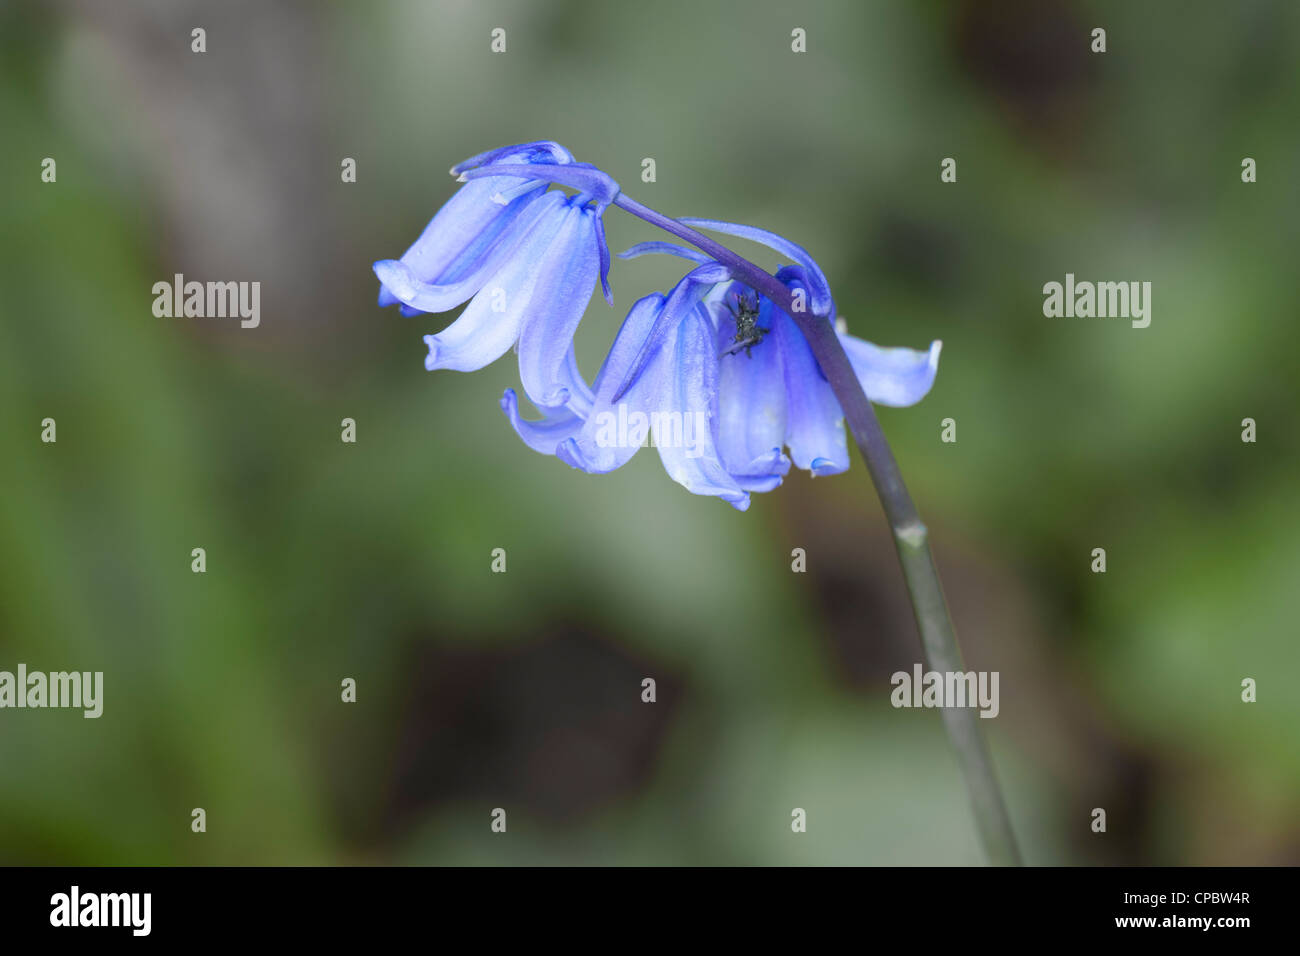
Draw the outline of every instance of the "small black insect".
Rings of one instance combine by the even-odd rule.
[[[736,322],[737,332],[733,340],[733,344],[724,351],[723,355],[735,354],[743,348],[747,357],[752,357],[751,352],[753,346],[761,343],[767,331],[756,324],[760,311],[757,292],[752,299],[741,293],[736,293],[736,307],[728,306]]]

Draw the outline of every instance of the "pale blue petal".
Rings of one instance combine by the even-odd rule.
[[[598,400],[607,404],[614,400],[620,386],[630,370],[667,302],[667,297],[657,292],[646,296],[634,303],[618,332],[608,354],[597,375],[594,385]]]
[[[664,296],[656,293],[637,301],[629,312],[595,381],[595,397],[581,431],[566,442],[556,453],[574,467],[590,473],[605,473],[619,468],[629,460],[641,446],[647,433],[651,407],[659,392],[658,382],[663,372],[664,362],[652,362],[618,401],[614,402],[614,394],[637,355],[666,301]]]
[[[743,490],[753,493],[764,493],[769,492],[780,486],[791,465],[791,459],[779,448],[755,459],[741,470],[732,470],[732,477]]]
[[[518,344],[520,376],[526,394],[538,407],[563,405],[574,392],[587,387],[572,379],[573,370],[566,361],[571,350],[575,333],[593,293],[599,266],[596,250],[595,215],[593,210],[570,203],[560,228],[548,244],[540,264],[541,279],[529,299],[527,318],[523,325]]]
[[[573,156],[559,143],[552,141],[537,141],[530,143],[513,145],[494,149],[478,154],[455,165],[450,170],[453,175],[458,175],[470,169],[494,163],[513,163],[518,162],[564,164],[573,162]]]
[[[664,355],[673,357],[660,385],[660,402],[652,428],[657,449],[669,476],[695,494],[719,496],[741,511],[748,509],[750,496],[732,477],[719,459],[713,436],[713,416],[718,364],[715,336],[702,309],[696,307],[668,335],[663,344]]]
[[[509,227],[545,189],[546,185],[512,177],[490,177],[462,187],[435,215],[420,236],[400,258],[419,281],[429,283],[448,283],[466,278],[487,254],[516,234]]]
[[[781,352],[787,398],[787,421],[785,443],[796,466],[818,475],[835,474],[846,470],[850,465],[842,411],[829,384],[823,375],[808,344],[793,319],[779,310],[774,310],[773,336]]]
[[[569,348],[561,374],[561,381],[569,391],[565,406],[583,418],[589,416],[594,400],[594,393],[581,374],[577,364],[575,350],[572,343]]]
[[[603,226],[603,213],[620,189],[614,180],[591,164],[575,163],[571,154],[555,141],[539,141],[533,143],[499,149],[480,154],[454,166],[451,172],[465,182],[471,182],[481,177],[514,174],[534,185],[552,182],[580,189],[586,198],[594,198],[597,203],[595,224],[602,290],[607,303],[614,304],[608,278],[610,259]],[[563,172],[539,167],[567,167]]]
[[[496,360],[518,341],[528,309],[544,273],[547,250],[565,217],[551,217],[531,232],[517,253],[479,292],[456,320],[439,334],[424,336],[430,351],[425,363],[427,369],[477,370]]]
[[[674,287],[639,353],[614,397],[616,401],[643,370],[666,340],[667,336],[716,284],[731,277],[725,266],[710,262],[691,271]]]
[[[613,305],[613,298],[608,279],[610,264],[610,256],[603,223],[603,208],[598,206],[595,212],[595,227],[597,247],[599,256],[600,278],[604,297],[608,305]]]
[[[718,396],[718,450],[724,464],[733,475],[754,474],[751,463],[771,456],[774,450],[778,456],[784,443],[787,424],[787,399],[779,344],[769,336],[746,353],[744,349],[725,355],[727,349],[734,346],[736,330],[735,318],[727,307],[735,297],[729,293],[724,301],[710,301],[707,306],[715,321],[717,329],[716,353],[719,357]],[[772,306],[769,300],[763,299],[759,323],[770,326]]]
[[[432,281],[426,272],[417,271],[407,260],[383,260],[374,264],[374,271],[394,298],[412,308],[425,312],[443,312],[455,307],[477,293],[510,260],[521,253],[524,244],[539,230],[546,231],[548,225],[558,226],[566,201],[562,193],[552,191],[516,202],[524,202],[517,215],[505,220],[494,220],[490,231],[495,238],[486,248],[480,248],[483,232],[475,237],[461,236],[456,242],[467,241],[477,257],[466,271],[461,269],[460,253],[453,266],[460,274],[444,281],[445,276],[434,276]],[[441,238],[431,236],[430,242],[444,242]],[[448,225],[454,231],[458,225],[454,222]],[[431,223],[426,235],[434,228]]]
[[[942,343],[936,339],[926,352],[904,348],[882,348],[842,332],[839,337],[867,397],[873,402],[887,406],[904,407],[917,403],[929,392],[935,380]]]
[[[521,439],[532,449],[544,454],[555,455],[558,446],[577,432],[583,425],[582,419],[567,409],[548,410],[546,416],[540,421],[523,420],[519,414],[517,396],[513,389],[507,389],[501,399],[500,406]]]
[[[664,241],[647,241],[635,245],[617,255],[622,259],[632,259],[649,254],[667,254],[677,256],[691,260],[699,264],[703,264],[713,261],[711,257],[701,251],[677,244]]]
[[[620,191],[618,183],[601,170],[587,163],[572,163],[560,165],[540,164],[496,164],[466,170],[460,173],[460,178],[470,182],[481,177],[512,176],[554,183],[574,189],[596,199],[603,207],[614,201]]]
[[[806,269],[810,285],[809,292],[814,314],[829,316],[834,316],[834,305],[827,280],[815,260],[800,246],[774,233],[754,227],[708,219],[694,218],[684,218],[679,221],[694,228],[705,229],[735,236],[762,244],[793,260]]]

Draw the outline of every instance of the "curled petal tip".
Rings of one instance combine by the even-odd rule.
[[[713,261],[711,257],[704,253],[675,243],[660,241],[648,241],[634,245],[616,255],[621,259],[632,259],[649,254],[665,254],[678,256],[695,262],[699,264],[705,264]]]
[[[400,300],[381,280],[380,290],[378,296],[378,304],[381,308],[399,304]],[[382,260],[372,265],[372,270],[376,271],[381,263],[389,260]]]
[[[413,297],[416,291],[416,281],[409,268],[399,260],[387,259],[374,263],[373,270],[382,283],[398,300],[408,300]]]
[[[567,404],[571,396],[569,389],[562,386],[556,386],[548,391],[545,395],[541,404],[547,407],[558,407]]]
[[[781,447],[774,447],[769,451],[756,457],[745,469],[745,473],[749,475],[784,475],[788,470],[790,462]]]
[[[588,463],[582,454],[575,439],[571,437],[557,445],[556,456],[571,467],[589,473]]]
[[[587,200],[595,200],[603,207],[609,205],[621,192],[616,181],[601,171],[587,164],[504,163],[465,169],[460,175],[460,181],[488,176],[508,176],[540,182],[549,182],[568,187],[586,195]]]
[[[426,370],[432,371],[438,368],[438,359],[439,343],[436,335],[429,334],[422,337],[429,351],[425,359],[425,364]]]

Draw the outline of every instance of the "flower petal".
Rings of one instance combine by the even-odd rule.
[[[466,170],[460,173],[461,180],[472,181],[481,177],[514,176],[559,184],[587,194],[604,206],[612,202],[619,194],[620,188],[617,182],[601,170],[587,163],[574,163],[555,165],[541,163],[529,164],[501,163]]]
[[[514,389],[507,389],[500,402],[500,406],[521,439],[532,449],[544,454],[555,455],[558,446],[582,428],[583,420],[567,409],[547,410],[545,417],[539,421],[531,421],[520,418],[517,397]]]
[[[594,393],[578,369],[574,346],[570,344],[560,378],[569,393],[564,405],[582,418],[586,418],[590,413],[594,400]]]
[[[719,459],[713,436],[713,405],[716,394],[718,365],[715,336],[703,308],[692,309],[667,336],[663,344],[663,355],[671,359],[661,382],[658,414],[652,417],[652,432],[662,461],[669,476],[695,494],[719,496],[742,512],[750,506],[750,496],[732,477]]]
[[[463,214],[447,217],[443,214],[465,193],[464,189],[438,213],[417,242],[400,260],[382,260],[374,264],[374,271],[391,295],[409,307],[424,312],[441,312],[454,308],[480,291],[487,280],[501,269],[504,263],[518,253],[531,234],[551,219],[558,217],[566,200],[561,192],[530,193],[503,207],[483,198],[480,203],[492,208],[485,213],[478,206],[466,207]]]
[[[694,269],[678,282],[670,294],[631,367],[613,397],[616,402],[644,369],[660,347],[664,345],[669,334],[708,292],[715,285],[731,277],[727,268],[717,263],[710,262]]]
[[[701,251],[677,244],[664,241],[647,241],[635,245],[617,255],[622,259],[631,259],[650,254],[666,254],[679,256],[693,261],[699,264],[703,264],[713,261],[710,256]]]
[[[463,186],[439,210],[401,259],[422,282],[433,282],[451,272],[452,264],[462,264],[477,260],[500,238],[508,224],[545,189],[545,185],[514,177],[491,177]],[[511,202],[501,203],[492,197],[524,186],[524,192]]]
[[[593,209],[570,202],[561,225],[547,246],[541,264],[541,278],[528,302],[529,313],[520,333],[518,348],[521,381],[527,395],[538,407],[563,405],[574,392],[587,389],[586,383],[574,378],[577,369],[568,363],[575,333],[594,291],[599,265],[596,247],[595,214]]]
[[[614,305],[613,298],[608,279],[610,264],[610,256],[603,223],[603,208],[598,206],[595,213],[595,225],[596,239],[599,256],[600,276],[603,294],[608,305]]]
[[[556,141],[536,141],[530,143],[507,146],[480,153],[453,166],[450,171],[452,175],[459,175],[470,169],[496,163],[512,163],[516,162],[565,164],[573,162],[572,154]]]
[[[842,411],[809,346],[793,319],[778,309],[774,309],[773,334],[780,351],[788,405],[785,443],[796,466],[818,475],[833,474],[848,470],[849,458]]]
[[[763,493],[771,491],[781,485],[791,465],[791,459],[778,447],[756,459],[740,471],[732,471],[732,477],[743,490],[753,493]]]
[[[774,233],[755,227],[701,218],[683,218],[678,221],[695,228],[700,228],[735,236],[762,244],[791,259],[805,268],[810,286],[809,290],[813,313],[829,317],[834,315],[834,305],[827,280],[815,260],[800,246]]]
[[[524,320],[547,265],[546,253],[555,235],[565,220],[560,216],[549,218],[531,232],[517,252],[503,267],[474,297],[459,317],[440,333],[423,337],[430,350],[425,363],[427,369],[477,370],[496,360],[518,341]],[[393,289],[400,296],[403,290]]]
[[[867,397],[873,402],[887,406],[906,407],[919,402],[930,390],[935,380],[942,343],[936,339],[927,351],[919,351],[906,348],[882,348],[842,332],[839,337]]]
[[[628,314],[595,381],[595,397],[581,430],[556,451],[569,465],[590,473],[605,473],[619,468],[629,460],[642,445],[648,432],[650,406],[659,393],[658,383],[663,367],[663,363],[653,363],[631,385],[618,403],[614,405],[614,393],[638,354],[665,302],[665,297],[656,293],[637,301]]]
[[[712,297],[708,305],[717,329],[716,353],[718,357],[718,449],[722,462],[733,475],[752,474],[753,462],[772,457],[773,450],[779,455],[785,439],[787,420],[787,400],[779,344],[770,340],[727,354],[726,350],[735,346],[736,320],[728,307],[741,287],[733,283],[722,297]],[[770,300],[762,299],[758,324],[770,328],[772,307]]]

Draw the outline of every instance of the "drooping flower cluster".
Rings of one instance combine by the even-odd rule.
[[[553,143],[543,142],[496,149],[452,168],[467,184],[445,205],[402,259],[376,262],[381,305],[401,304],[404,314],[445,311],[470,300],[462,315],[441,333],[427,336],[427,368],[479,369],[517,346],[523,390],[544,417],[532,421],[521,417],[516,392],[507,389],[500,406],[527,445],[590,474],[619,469],[651,436],[669,475],[693,493],[720,497],[744,511],[752,493],[773,490],[793,464],[818,476],[842,472],[850,465],[842,409],[800,329],[788,313],[707,254],[664,242],[642,243],[620,257],[665,253],[682,256],[695,265],[670,293],[646,296],[633,305],[591,386],[577,370],[572,341],[599,276],[609,302],[608,257],[600,217],[620,196],[616,182]],[[883,349],[839,331],[838,337],[869,400],[904,407],[918,402],[933,385],[940,350]],[[774,277],[820,321],[833,321],[835,310],[828,283],[817,263],[799,246],[762,229],[706,220],[683,219],[679,223],[760,242],[793,261]],[[571,198],[552,183],[578,191]]]
[[[453,167],[451,172],[467,182],[437,213],[418,239],[399,260],[376,261],[373,268],[381,282],[379,305],[400,304],[404,315],[447,311],[469,301],[462,315],[439,334],[426,336],[426,369],[477,370],[496,360],[512,347],[518,347],[521,381],[530,399],[540,406],[562,406],[581,382],[572,353],[572,341],[599,275],[608,301],[613,304],[607,281],[609,258],[601,216],[619,190],[613,179],[588,165],[576,163],[570,153],[557,143],[539,142],[489,151]],[[549,186],[553,181],[579,190],[573,197]]]

